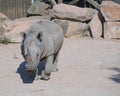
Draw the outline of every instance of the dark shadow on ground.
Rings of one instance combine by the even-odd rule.
[[[112,75],[108,78],[115,82],[120,84],[120,68],[116,67],[112,67],[114,68],[109,68],[109,70],[112,70],[117,72],[117,74],[116,75]]]
[[[33,83],[36,73],[37,72],[26,72],[25,69],[25,62],[22,62],[17,69],[17,74],[18,72],[24,84],[25,83]],[[45,66],[44,65],[41,61],[38,66],[38,75],[41,75],[41,73]]]
[[[120,0],[113,0],[114,2],[120,4]]]

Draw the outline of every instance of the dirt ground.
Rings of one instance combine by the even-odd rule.
[[[51,79],[47,81],[39,80],[35,81],[31,80],[28,79],[26,74],[24,71],[24,60],[21,55],[20,49],[20,45],[19,43],[6,45],[0,44],[0,96],[120,96],[120,40],[101,40],[85,38],[72,38],[68,39],[65,39],[63,46],[60,53],[59,62],[58,66],[59,70],[58,72],[53,72],[51,75]]]

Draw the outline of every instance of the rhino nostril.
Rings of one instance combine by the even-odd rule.
[[[33,59],[29,58],[30,61],[33,61],[31,60]]]

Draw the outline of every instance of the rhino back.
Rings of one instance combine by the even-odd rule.
[[[51,21],[47,21],[43,22],[39,22],[40,25],[43,31],[44,36],[43,40],[44,38],[44,42],[45,48],[44,55],[48,55],[56,53],[60,50],[61,46],[62,46],[64,37],[63,32],[61,27],[55,23]]]

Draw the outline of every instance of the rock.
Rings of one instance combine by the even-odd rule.
[[[101,5],[101,11],[105,19],[105,21],[119,21],[120,19],[120,4],[117,3],[113,1],[103,1]]]
[[[119,38],[120,38],[120,22],[105,22],[104,25],[104,38],[107,39],[112,39],[115,38],[113,39],[117,38],[116,39]]]
[[[4,31],[4,27],[3,29],[2,26],[5,21],[5,20],[9,20],[9,18],[7,16],[0,12],[0,37],[3,35],[5,30]]]
[[[22,18],[11,20],[7,20],[4,25],[5,25],[4,28],[6,25],[7,28],[5,28],[6,30],[8,28],[10,30],[11,27],[12,29],[14,29],[12,28],[22,23],[26,22],[30,23],[28,22],[32,23],[30,22],[36,22],[42,20],[40,19],[50,20],[52,18],[49,16],[32,16],[27,18],[25,17],[26,18]],[[9,28],[9,27],[10,27],[10,28]]]
[[[21,42],[22,38],[21,40],[20,32],[24,32],[33,22],[26,22],[22,23],[16,26],[8,32],[4,33],[4,36],[1,38],[6,38],[10,40],[10,42]]]
[[[41,16],[48,15],[49,11],[47,10],[51,8],[50,7],[49,5],[44,3],[45,2],[36,1],[35,3],[31,5],[29,9],[27,11],[28,15],[40,15]]]
[[[0,21],[3,20],[8,20],[9,18],[7,16],[0,12]]]
[[[89,24],[90,26],[91,34],[93,38],[101,38],[103,32],[102,31],[102,24],[99,17],[99,16],[98,12],[97,14],[95,14],[93,18],[90,22]]]
[[[67,38],[72,36],[79,35],[79,36],[83,36],[87,33],[84,32],[87,32],[88,27],[89,28],[87,24],[85,23],[77,22],[71,21],[67,21],[68,23],[67,31],[66,32],[65,37],[67,37]]]
[[[39,21],[42,19],[45,19],[50,20],[51,18],[47,16],[31,16],[33,17],[23,18],[11,20],[6,20],[2,26],[2,27],[5,31],[5,33],[9,32],[15,28],[17,26],[25,23],[29,23],[27,24]]]
[[[79,35],[79,36],[83,36],[87,34],[86,33],[89,27],[88,24],[84,23],[71,21],[66,20],[62,20],[57,19],[53,20],[58,23],[59,25],[60,23],[60,26],[63,26],[66,25],[66,29],[64,26],[64,28],[62,27],[63,29],[64,34],[65,32],[65,37],[70,38],[68,37]]]
[[[87,8],[82,8],[71,5],[63,4],[59,4],[54,6],[53,7],[53,8],[50,12],[50,13],[53,18],[57,18],[60,19],[58,18],[64,19],[76,21],[83,21],[81,22],[91,20],[94,14],[98,13],[97,12],[95,9]]]
[[[38,16],[35,16],[35,17],[23,18],[12,20],[7,20],[4,24],[3,26],[2,26],[5,31],[3,35],[2,35],[0,39],[5,38],[9,39],[11,42],[21,42],[21,39],[20,32],[24,32],[27,28],[29,28],[30,25],[36,22],[38,22],[45,19],[41,19],[41,16],[36,17]]]
[[[65,34],[66,34],[68,28],[68,24],[67,20],[54,19],[53,21],[62,27],[64,35]]]
[[[120,4],[120,0],[111,0],[113,1],[119,4]]]

